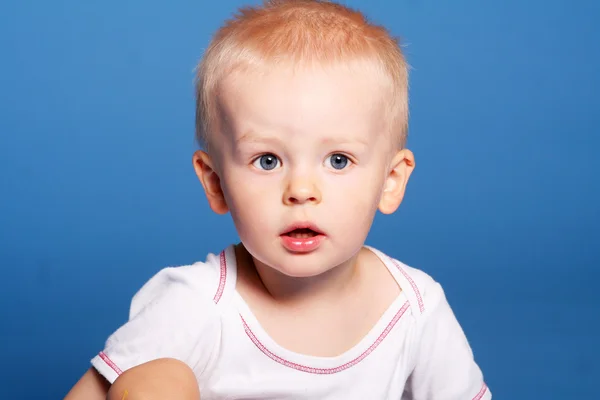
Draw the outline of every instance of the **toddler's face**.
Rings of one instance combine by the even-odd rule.
[[[318,68],[294,70],[274,68],[267,73],[249,72],[233,74],[221,83],[219,94],[219,126],[212,141],[214,149],[210,161],[213,178],[218,177],[224,203],[231,213],[241,241],[255,259],[289,276],[302,277],[317,275],[346,261],[356,254],[363,245],[378,207],[385,212],[393,212],[401,200],[405,184],[412,169],[412,155],[405,149],[399,159],[388,132],[384,103],[386,99],[380,81],[366,73],[351,72],[348,68]],[[396,205],[389,206],[392,195],[399,195]],[[205,179],[210,179],[206,165],[203,170]]]

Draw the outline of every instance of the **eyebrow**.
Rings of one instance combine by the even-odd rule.
[[[283,142],[279,137],[275,136],[264,137],[260,135],[256,134],[256,132],[250,131],[235,140],[235,144],[239,145],[243,143],[255,143],[280,144]],[[321,142],[321,144],[326,145],[353,145],[357,144],[362,146],[369,147],[369,143],[363,140],[358,139],[346,138],[324,138]]]
[[[358,144],[367,147],[369,147],[369,143],[365,141],[359,139],[347,138],[339,138],[337,139],[327,138],[322,140],[322,144],[331,145],[351,145]]]
[[[259,135],[252,131],[249,131],[234,141],[238,144],[238,145],[245,142],[254,143],[279,143],[282,141],[276,137],[263,137]]]

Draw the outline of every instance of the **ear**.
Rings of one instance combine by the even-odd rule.
[[[403,199],[408,180],[415,167],[415,162],[413,153],[407,149],[402,149],[396,153],[392,160],[379,204],[379,210],[385,214],[390,214],[396,211]]]
[[[193,158],[193,165],[196,173],[203,187],[210,206],[213,211],[218,214],[224,214],[228,212],[228,208],[221,186],[220,178],[215,170],[213,161],[207,153],[199,150],[194,153]]]

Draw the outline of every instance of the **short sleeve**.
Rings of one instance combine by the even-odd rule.
[[[104,349],[91,361],[93,366],[112,384],[122,372],[143,363],[160,358],[174,358],[187,364],[198,376],[206,368],[220,336],[220,320],[215,304],[198,282],[199,277],[196,269],[203,266],[188,266],[163,269],[148,281],[134,296],[131,303],[129,320],[107,339]]]
[[[491,393],[484,381],[482,373],[474,359],[473,353],[464,333],[447,301],[442,287],[436,282],[432,281],[424,294],[425,310],[418,321],[417,340],[414,368],[407,382],[403,400],[486,400],[491,399]]]

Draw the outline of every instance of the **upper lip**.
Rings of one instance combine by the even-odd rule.
[[[282,235],[284,235],[289,233],[297,229],[309,229],[319,234],[324,234],[322,230],[320,230],[318,226],[317,227],[314,223],[308,222],[297,222],[290,225],[289,225],[283,230]]]

